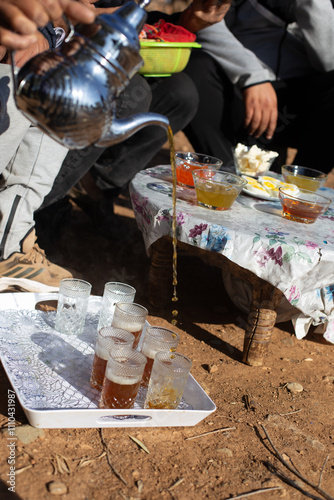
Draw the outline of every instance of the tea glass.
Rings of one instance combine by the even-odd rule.
[[[156,354],[154,360],[150,379],[145,402],[144,408],[151,409],[174,409],[178,407],[184,392],[192,364],[191,360],[186,356],[180,353],[161,351]]]
[[[130,285],[124,283],[116,282],[109,282],[105,284],[100,314],[98,327],[98,331],[103,327],[111,325],[115,309],[116,302],[133,302],[135,297],[136,292],[135,288]]]
[[[315,192],[303,189],[299,189],[298,194],[294,194],[291,189],[284,187],[279,187],[279,197],[283,210],[283,217],[297,222],[309,224],[314,223],[319,216],[327,210],[331,202],[330,199]]]
[[[141,352],[147,357],[147,362],[145,368],[141,385],[147,388],[150,378],[153,364],[156,353],[162,351],[167,351],[174,352],[179,344],[180,336],[171,330],[163,327],[152,326],[146,328],[146,329],[141,348]]]
[[[282,176],[285,182],[296,185],[300,188],[306,190],[315,192],[321,187],[323,186],[326,181],[328,176],[324,173],[320,171],[306,167],[295,165],[285,165],[281,167]]]
[[[113,409],[132,408],[134,404],[141,382],[144,369],[147,361],[145,356],[136,350],[127,346],[115,346],[109,353],[102,389],[99,407]]]
[[[136,303],[126,303],[120,302],[116,304],[112,324],[114,327],[123,329],[130,332],[135,336],[135,340],[133,346],[135,349],[138,346],[146,320],[148,314],[148,310],[143,306]]]
[[[246,180],[236,175],[225,172],[219,172],[209,169],[202,169],[198,170],[194,170],[192,173],[194,180],[198,205],[209,209],[221,211],[229,209],[233,204],[243,188],[247,184]]]
[[[90,283],[84,280],[71,278],[67,278],[60,281],[55,328],[58,332],[73,335],[79,335],[82,333],[88,308],[88,304],[92,286]]]
[[[199,153],[185,152],[177,151],[175,154],[175,161],[177,184],[180,186],[191,188],[194,188],[194,181],[192,175],[192,171],[195,169],[206,168],[212,168],[216,170],[219,170],[223,163],[220,159],[207,155]]]
[[[120,329],[112,327],[104,327],[99,331],[95,348],[95,352],[90,380],[91,386],[101,391],[104,378],[109,352],[116,346],[128,346],[132,348],[135,338],[130,332]]]

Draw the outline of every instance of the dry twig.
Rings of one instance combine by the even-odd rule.
[[[149,450],[148,449],[140,440],[131,435],[129,435],[130,439],[132,440],[141,448],[148,454],[150,454]]]
[[[31,468],[32,467],[34,466],[30,464],[30,465],[25,466],[19,469],[16,469],[15,471],[15,475],[17,475]]]
[[[235,427],[227,427],[229,428],[224,428],[218,429],[211,431],[207,432],[197,435],[186,438],[184,439],[187,440],[195,439],[197,438],[211,434],[219,432],[225,432],[230,430],[234,430],[237,428]]]
[[[55,454],[55,458],[56,462],[57,463],[53,464],[55,471],[55,472],[59,472],[61,474],[70,474],[71,472],[70,467],[67,461],[66,457],[63,456],[58,454]]]
[[[89,458],[81,458],[77,466],[78,467],[84,467],[99,460],[105,456],[106,456],[106,452],[104,451],[97,457],[91,459]]]
[[[246,493],[238,495],[234,497],[230,497],[227,499],[225,500],[235,500],[245,498],[261,493],[267,493],[265,492],[281,489],[283,489],[279,486],[275,487],[270,487],[256,490]]]
[[[329,458],[329,455],[327,455],[327,456],[322,467],[319,478],[318,487],[320,487],[322,479],[322,477],[324,470],[325,467]]]
[[[294,414],[299,412],[303,410],[301,409],[300,409],[290,412],[279,414],[279,416],[284,416]]]
[[[117,471],[117,470],[111,462],[110,455],[111,457],[111,453],[103,435],[103,428],[100,428],[99,431],[100,431],[100,435],[101,441],[107,453],[107,460],[109,465],[111,469],[118,479],[122,481],[124,485],[127,485],[127,483],[125,479],[123,477],[120,472]]]
[[[286,462],[282,456],[278,451],[274,445],[265,427],[262,424],[262,427],[269,442],[275,452],[277,457],[280,461],[286,468],[309,486],[313,488],[327,500],[334,500],[334,497],[333,497],[323,490],[318,486],[312,483],[298,472],[298,471],[287,462]]]
[[[174,484],[173,482],[173,485],[168,488],[168,491],[172,491],[184,481],[184,478],[182,478],[178,479]]]

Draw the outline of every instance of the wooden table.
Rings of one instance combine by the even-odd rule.
[[[252,284],[252,298],[245,333],[243,360],[246,364],[258,366],[263,363],[277,315],[276,310],[283,296],[296,308],[297,313],[294,323],[297,338],[305,337],[308,325],[324,323],[327,327],[324,337],[334,344],[334,208],[330,208],[315,224],[307,225],[283,219],[280,203],[261,200],[241,194],[229,211],[219,212],[198,207],[194,190],[178,188],[177,193],[178,198],[176,211],[178,248],[188,254],[200,257],[204,261]],[[172,224],[173,218],[171,173],[170,166],[158,166],[137,174],[130,185],[130,195],[138,227],[142,232],[147,252],[151,260],[149,286],[149,299],[154,306],[164,306],[171,297],[172,257]],[[328,188],[325,194],[334,200],[334,191]]]

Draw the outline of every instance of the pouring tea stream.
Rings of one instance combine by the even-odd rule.
[[[112,14],[103,14],[98,16],[94,23],[88,25],[78,24],[75,29],[71,26],[70,34],[58,48],[38,54],[27,62],[16,73],[15,64],[15,53],[11,57],[15,100],[17,107],[31,122],[56,141],[69,149],[83,149],[90,146],[108,147],[123,141],[148,125],[162,126],[166,131],[170,149],[170,156],[173,175],[173,221],[172,225],[173,241],[173,271],[172,282],[173,290],[172,303],[178,302],[176,290],[177,280],[176,198],[176,179],[174,137],[167,117],[156,113],[139,113],[123,119],[116,119],[116,100],[132,78],[144,64],[140,54],[139,34],[147,18],[144,8],[151,0],[142,0],[139,4],[129,1]],[[172,324],[176,326],[178,311],[173,308],[172,315]]]

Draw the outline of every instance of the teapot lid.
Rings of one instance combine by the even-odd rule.
[[[116,30],[124,34],[131,44],[133,44],[138,50],[140,49],[138,36],[143,27],[147,17],[146,11],[132,0],[125,3],[125,4],[112,14],[101,14],[96,20],[101,20],[108,30],[109,26],[111,31]]]

